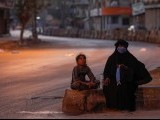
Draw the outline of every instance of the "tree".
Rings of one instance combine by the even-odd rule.
[[[37,42],[38,41],[37,26],[37,15],[44,6],[46,6],[46,4],[44,4],[45,0],[17,0],[16,5],[17,11],[17,15],[20,21],[21,25],[20,43],[23,44],[24,42],[23,36],[24,30],[27,24],[31,19],[32,22],[32,37],[33,42]]]
[[[37,16],[38,14],[42,9],[45,5],[44,2],[44,0],[29,0],[30,2],[30,10],[32,13],[32,35],[34,42],[40,42],[38,41],[37,26]]]
[[[25,27],[29,20],[31,16],[30,17],[29,6],[29,0],[17,0],[16,4],[15,8],[16,7],[17,16],[18,16],[21,26],[20,41],[21,44],[25,43],[24,42],[23,35]]]

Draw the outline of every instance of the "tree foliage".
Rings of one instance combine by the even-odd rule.
[[[36,24],[36,19],[37,15],[40,11],[46,4],[45,5],[45,0],[17,0],[16,3],[16,7],[17,15],[21,24],[21,30],[20,41],[23,45],[24,39],[23,41],[23,36],[24,30],[27,24],[31,19],[32,22],[32,32],[33,40],[35,40],[36,41],[38,37],[36,29],[37,25]]]

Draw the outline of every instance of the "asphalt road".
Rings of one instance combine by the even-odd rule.
[[[87,62],[95,75],[98,79],[103,71],[105,63],[108,57],[114,50],[114,43],[117,41],[101,40],[78,39],[76,38],[66,38],[52,37],[40,36],[40,38],[47,42],[44,45],[32,48],[26,48],[22,50],[18,50],[6,51],[0,50],[0,100],[0,117],[5,119],[10,118],[74,118],[89,118],[92,116],[92,118],[96,118],[98,116],[94,115],[71,116],[66,116],[61,110],[61,104],[65,89],[67,89],[70,85],[71,78],[71,74],[72,70],[75,65],[75,58],[77,54],[82,53],[86,54],[87,58]],[[129,42],[129,51],[145,64],[148,70],[152,70],[160,66],[160,53],[160,49],[159,45],[146,43],[136,42]],[[119,115],[125,118],[129,117],[134,118],[135,116],[128,113],[116,113],[118,118]],[[109,117],[113,118],[112,112],[107,116],[106,114],[100,115],[102,118]],[[137,114],[142,115],[138,112]],[[144,112],[142,114],[146,115]],[[156,115],[156,112],[153,113]]]

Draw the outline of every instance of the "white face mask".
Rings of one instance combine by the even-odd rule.
[[[117,51],[122,54],[128,51],[127,50],[125,47],[119,46],[118,48],[117,46]]]

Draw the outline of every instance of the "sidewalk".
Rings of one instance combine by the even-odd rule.
[[[160,117],[160,110],[139,110],[139,109],[134,112],[122,111],[107,110],[100,113],[88,113],[75,116],[66,114],[61,111],[61,102],[58,103],[52,106],[52,109],[50,111],[46,110],[38,111],[30,112],[32,111],[23,111],[21,114],[23,115],[23,119],[46,119],[44,118],[51,119],[159,119]]]

